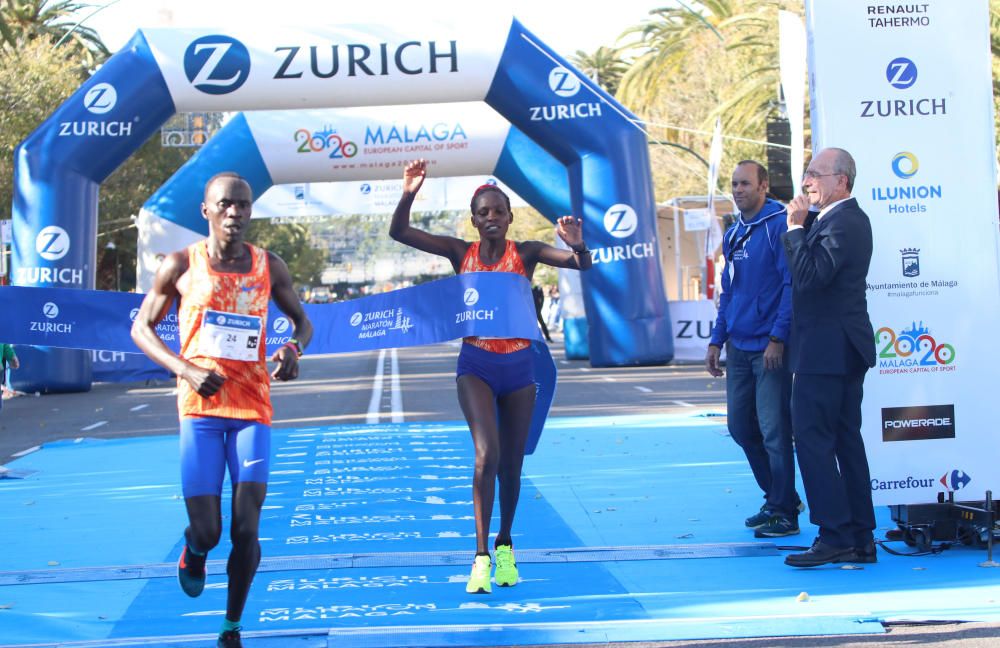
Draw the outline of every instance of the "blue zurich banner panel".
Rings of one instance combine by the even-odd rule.
[[[570,214],[572,211],[566,167],[522,132],[511,126],[493,174],[544,216],[553,222],[561,216]]]
[[[174,104],[144,38],[140,34],[109,60],[15,150],[12,280],[14,285],[54,288],[93,288],[95,279],[98,188],[102,181],[149,138],[174,112]],[[14,387],[24,391],[79,391],[89,389],[91,365],[88,354],[48,348],[25,349],[22,359],[24,370],[18,371]]]
[[[254,196],[259,196],[272,186],[273,182],[243,113],[238,113],[221,129],[144,204],[143,208],[156,215],[204,236],[208,235],[207,221],[202,217],[200,209],[205,186],[212,176],[222,171],[232,171],[242,176],[250,185]]]
[[[463,274],[407,288],[345,302],[303,305],[316,330],[307,352],[313,354],[351,352],[432,344],[474,335],[490,337],[515,337],[540,340],[529,283],[522,275],[490,272]],[[0,338],[12,344],[137,353],[129,333],[143,296],[138,294],[87,290],[1,287],[0,307],[7,315],[0,320]],[[264,339],[269,354],[288,341],[292,334],[291,322],[271,303]],[[160,337],[173,351],[179,350],[179,333],[176,315],[172,310],[156,329]]]
[[[594,267],[582,275],[589,326],[590,359],[593,366],[623,366],[667,363],[673,358],[673,338],[659,260],[654,201],[646,135],[637,119],[595,84],[591,82],[514,20],[497,73],[485,100],[527,136],[567,167],[574,214],[584,217],[584,237],[592,251]]]

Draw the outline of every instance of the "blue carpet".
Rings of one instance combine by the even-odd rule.
[[[511,645],[881,632],[881,620],[1000,620],[998,571],[978,567],[986,552],[964,548],[921,559],[880,554],[880,562],[855,571],[835,567],[796,571],[783,565],[776,543],[755,540],[741,521],[760,507],[760,495],[741,453],[718,422],[710,418],[633,416],[550,419],[536,453],[527,459],[514,539],[523,581],[513,588],[494,588],[492,595],[469,596],[464,592],[474,541],[470,486],[471,446],[464,423],[349,426],[274,431],[271,483],[261,525],[263,560],[244,616],[245,636],[257,646],[408,646]],[[179,486],[175,436],[105,441],[86,440],[50,444],[10,465],[27,477],[0,481],[0,527],[7,532],[7,551],[0,555],[0,643],[7,646],[53,642],[90,642],[77,645],[137,645],[209,647],[224,614],[226,539],[209,557],[209,585],[198,600],[179,593],[173,569],[186,519]],[[786,544],[809,545],[815,532],[802,516],[803,533]],[[887,510],[878,510],[880,525],[891,527]]]

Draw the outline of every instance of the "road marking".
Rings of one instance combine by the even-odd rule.
[[[602,376],[602,378],[604,381],[611,382],[616,382],[616,379],[611,377],[606,376]]]
[[[373,380],[372,393],[366,418],[366,423],[373,424],[378,423],[379,419],[379,407],[382,396],[383,388],[385,351],[383,348],[379,353],[375,374]]]
[[[133,412],[141,410],[146,408],[150,405],[146,404],[141,404],[130,408],[130,411],[134,411]]]
[[[19,452],[10,456],[17,458],[21,457],[41,449],[41,445],[34,446]]]
[[[89,431],[97,428],[107,424],[109,422],[105,420],[106,421],[100,421],[85,427],[81,428],[81,431]]]
[[[588,367],[581,367],[580,370],[585,372],[589,372],[592,370]]]
[[[402,403],[399,375],[399,367],[397,349],[393,348],[391,351],[391,378],[390,382],[391,386],[391,419],[393,423],[401,423],[405,421]]]
[[[653,390],[646,387],[640,386],[633,386],[639,391],[645,393],[651,393]]]
[[[677,400],[676,400],[671,401],[671,402],[684,407],[694,407],[694,405],[685,401]]]

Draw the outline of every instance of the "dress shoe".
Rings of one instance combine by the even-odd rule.
[[[784,561],[786,565],[797,567],[815,567],[831,563],[849,561],[855,557],[855,551],[853,547],[841,548],[831,546],[817,540],[810,549],[802,553],[787,555]]]
[[[864,563],[868,564],[877,562],[877,545],[871,541],[862,546],[854,548],[854,555],[846,558],[839,559],[835,562],[842,563]]]

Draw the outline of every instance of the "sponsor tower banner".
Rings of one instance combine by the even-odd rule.
[[[1000,454],[1000,437],[995,432],[995,409],[984,393],[1000,357],[984,329],[1000,319],[996,174],[988,3],[984,0],[930,0],[912,5],[893,2],[835,2],[811,0],[806,2],[809,39],[813,150],[834,146],[849,150],[857,161],[858,177],[852,193],[872,220],[874,252],[868,278],[868,306],[874,328],[877,366],[867,374],[863,407],[863,429],[876,505],[934,502],[939,493],[954,492],[957,500],[982,500],[986,490],[1000,490],[996,459]]]

